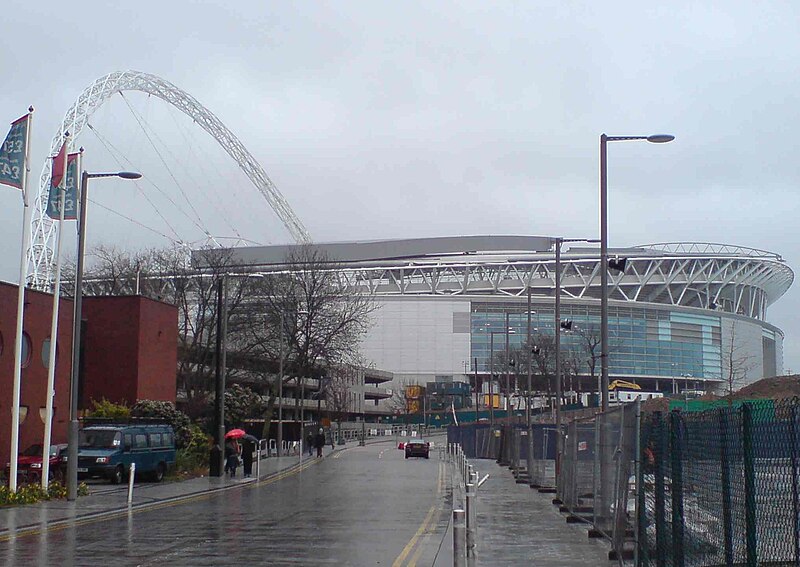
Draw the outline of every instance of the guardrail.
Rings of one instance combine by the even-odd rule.
[[[448,443],[444,446],[439,445],[439,458],[447,461],[451,466],[450,477],[453,496],[453,549],[454,567],[475,567],[477,560],[476,550],[477,534],[477,489],[489,478],[488,474],[479,482],[479,474],[469,462],[463,447],[457,443]],[[460,500],[463,493],[463,509],[457,507],[457,500]]]

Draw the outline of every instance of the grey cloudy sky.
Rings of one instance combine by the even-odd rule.
[[[618,143],[609,148],[610,234],[612,246],[671,241],[725,242],[779,252],[793,269],[800,266],[800,242],[796,239],[799,169],[794,153],[800,103],[798,8],[797,2],[674,2],[648,7],[639,2],[334,2],[86,2],[69,10],[64,2],[11,2],[0,25],[0,120],[12,121],[34,104],[33,174],[35,180],[64,112],[95,78],[113,71],[135,69],[159,75],[187,91],[215,113],[260,161],[316,240],[340,240],[482,233],[539,234],[594,237],[598,229],[598,136],[602,131],[614,135],[671,132],[678,137],[673,144]],[[0,279],[15,280],[20,222],[19,194],[0,189],[0,235],[5,243]],[[800,371],[799,324],[794,316],[800,300],[797,285],[770,309],[769,320],[786,330],[785,367]],[[230,215],[248,225],[247,236],[264,243],[289,239],[271,212],[254,221],[253,206],[244,205]],[[92,235],[93,242],[155,242],[98,212]],[[96,140],[84,135],[88,161],[95,170],[117,166],[101,159]],[[103,119],[107,133],[126,110],[118,104]],[[215,182],[216,190],[238,205],[235,193]],[[154,158],[142,158],[145,177],[158,175],[147,168]],[[130,115],[121,132],[132,132]],[[117,137],[122,146],[133,133]],[[200,198],[197,208],[210,209]]]

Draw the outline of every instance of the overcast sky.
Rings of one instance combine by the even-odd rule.
[[[666,132],[677,135],[672,144],[625,143],[609,146],[610,239],[613,246],[676,241],[703,241],[736,244],[778,252],[793,269],[800,265],[797,212],[800,174],[796,152],[800,90],[798,2],[671,2],[648,8],[640,2],[334,2],[88,2],[81,5],[35,1],[6,4],[0,30],[0,121],[10,122],[35,105],[32,191],[64,113],[91,81],[110,72],[134,69],[158,75],[190,93],[232,130],[264,167],[316,241],[469,234],[531,234],[594,237],[598,234],[598,134],[637,135]],[[188,173],[183,182],[198,194],[195,205],[201,215],[227,218],[247,237],[259,242],[287,242],[290,237],[229,160],[199,181]],[[174,172],[161,166],[161,158],[134,155],[145,144],[125,101],[114,101],[98,119],[107,143],[84,132],[79,141],[87,150],[87,168],[116,169],[107,148],[122,147],[145,176],[166,188]],[[21,218],[19,193],[0,186],[0,230],[5,252],[0,259],[0,279],[15,281]],[[800,370],[800,323],[794,315],[800,303],[796,285],[769,310],[768,320],[785,330],[785,368]],[[159,237],[98,209],[92,211],[91,242],[158,245]],[[131,95],[130,99],[166,141],[177,131],[161,118],[166,104]],[[134,190],[108,182],[105,194],[130,194],[123,211],[131,218],[158,220],[152,211],[137,208]],[[175,160],[211,164],[223,163],[208,146],[198,154],[183,151]],[[228,213],[214,214],[221,199]]]

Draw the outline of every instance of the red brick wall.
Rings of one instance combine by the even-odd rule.
[[[104,398],[115,403],[125,402],[129,404],[135,403],[138,357],[139,297],[85,297],[83,300],[84,338],[80,408],[92,408],[92,400],[99,401]]]
[[[142,300],[140,312],[139,338],[138,381],[137,399],[165,400],[175,402],[176,398],[177,349],[178,341],[178,311],[174,306],[151,300]]]
[[[124,297],[99,297],[85,298],[83,311],[86,327],[84,359],[84,386],[82,400],[88,408],[92,399],[100,400],[104,397],[111,401],[133,404],[140,399],[175,401],[176,391],[177,347],[177,310],[174,306],[137,296]]]
[[[53,295],[26,289],[23,329],[31,339],[30,359],[27,365],[23,367],[20,394],[20,405],[28,408],[27,417],[20,427],[19,449],[23,450],[31,444],[43,442],[44,423],[39,411],[46,406],[47,369],[42,358],[43,343],[50,335]],[[0,467],[4,467],[10,457],[12,391],[13,385],[16,324],[17,286],[0,282],[0,334],[3,349],[0,353]],[[71,370],[71,345],[73,305],[72,301],[62,299],[60,303],[57,347],[53,428],[52,433],[52,443],[66,443],[69,414],[69,378]]]

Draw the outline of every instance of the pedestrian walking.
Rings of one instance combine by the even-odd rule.
[[[318,433],[315,435],[314,442],[314,446],[317,451],[317,457],[322,457],[323,453],[323,449],[325,445],[325,438],[324,433],[322,428],[320,428]]]
[[[314,442],[314,436],[311,431],[309,431],[306,437],[306,445],[308,452],[309,456],[313,456]]]
[[[230,473],[230,477],[234,479],[239,462],[240,447],[235,439],[229,439],[225,445],[225,473]]]
[[[248,439],[244,438],[242,444],[242,454],[243,474],[245,478],[249,478],[252,473],[253,458],[254,444]]]

